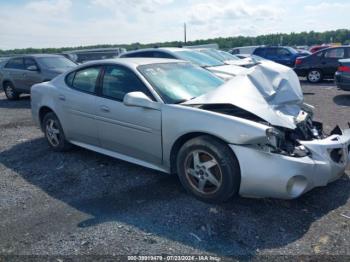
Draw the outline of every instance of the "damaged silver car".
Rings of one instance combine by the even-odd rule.
[[[48,82],[35,85],[32,89],[32,114],[36,122],[43,130],[50,146],[57,151],[64,151],[74,144],[104,154],[164,172],[177,174],[186,190],[201,200],[213,202],[225,201],[237,194],[248,197],[268,197],[288,199],[295,198],[316,187],[324,186],[340,177],[343,173],[349,161],[350,131],[337,128],[329,135],[324,134],[321,123],[313,121],[312,106],[303,103],[303,97],[298,78],[293,71],[281,66],[262,63],[248,69],[246,74],[237,76],[226,82],[208,71],[189,63],[170,59],[140,58],[113,59],[85,64]]]

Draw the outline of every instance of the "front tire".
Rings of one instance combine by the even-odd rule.
[[[310,69],[307,75],[307,80],[311,83],[318,83],[322,81],[323,79],[323,75],[321,70],[317,69],[312,69],[311,71]]]
[[[215,138],[208,136],[201,136],[190,140],[183,145],[179,151],[177,158],[177,168],[179,179],[186,190],[200,200],[212,203],[218,203],[226,201],[234,195],[238,193],[240,184],[240,170],[238,161],[231,149],[226,144]]]
[[[71,144],[66,140],[62,127],[59,120],[55,114],[53,112],[49,112],[44,116],[43,121],[43,130],[45,134],[45,136],[50,146],[54,151],[61,152],[69,150],[71,148]]]
[[[18,100],[19,98],[19,94],[15,89],[12,83],[8,82],[4,84],[4,91],[6,96],[8,100]]]

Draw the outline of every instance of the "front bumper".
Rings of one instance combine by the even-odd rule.
[[[343,135],[333,135],[323,140],[305,141],[300,142],[311,152],[311,156],[302,157],[298,158],[271,153],[247,146],[234,145],[230,145],[240,163],[241,175],[240,195],[248,197],[268,197],[286,199],[293,199],[316,187],[324,186],[342,176],[349,162],[350,129],[343,131]],[[338,163],[332,160],[331,154],[332,150],[339,150],[342,155]]]

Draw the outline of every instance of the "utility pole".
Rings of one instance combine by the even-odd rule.
[[[187,41],[187,26],[185,22],[184,24],[184,42],[186,45]]]

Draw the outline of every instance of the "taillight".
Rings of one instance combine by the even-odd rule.
[[[338,69],[339,72],[346,72],[350,73],[350,66],[339,66]]]
[[[302,59],[296,59],[296,60],[295,64],[298,65],[302,64]]]

